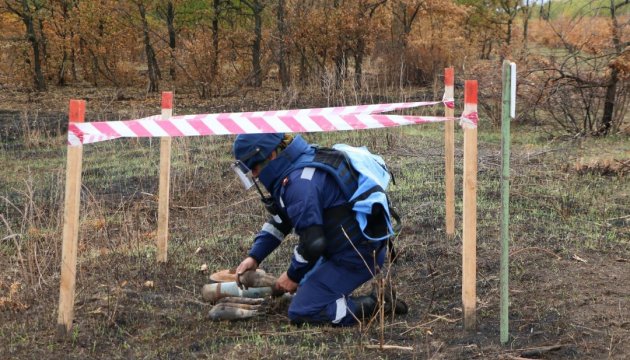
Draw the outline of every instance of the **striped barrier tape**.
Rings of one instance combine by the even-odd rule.
[[[165,119],[158,115],[135,120],[87,122],[69,122],[68,145],[75,145],[92,143],[124,137],[171,137],[240,134],[246,133],[307,132],[318,132],[352,130],[390,127],[455,120],[476,127],[477,121],[476,112],[460,118],[454,117],[421,116],[407,115],[385,115],[381,113],[443,103],[447,106],[455,106],[452,98],[443,101],[382,104],[291,110],[209,114],[175,116]]]

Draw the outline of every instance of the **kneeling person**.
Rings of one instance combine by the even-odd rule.
[[[391,178],[382,159],[364,149],[341,145],[328,149],[308,144],[300,135],[278,134],[250,134],[238,135],[233,146],[236,161],[233,168],[247,187],[255,186],[271,216],[256,236],[247,257],[237,268],[237,274],[256,269],[265,258],[275,250],[293,229],[299,237],[299,244],[295,246],[289,268],[278,279],[275,285],[277,290],[296,294],[290,305],[288,315],[292,323],[330,323],[338,325],[351,325],[363,316],[371,315],[377,306],[374,296],[350,297],[352,292],[375,275],[384,262],[389,241],[394,235],[391,219],[392,215],[385,190]],[[256,180],[262,183],[270,195],[265,197]],[[397,312],[406,312],[406,306],[397,306]]]

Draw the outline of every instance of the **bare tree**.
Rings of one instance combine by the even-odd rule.
[[[525,0],[525,4],[524,5],[521,9],[523,13],[523,44],[524,48],[527,48],[528,44],[528,31],[529,21],[531,17],[531,13],[530,0]]]
[[[354,56],[355,74],[355,83],[359,89],[361,88],[362,78],[363,61],[367,50],[367,42],[369,35],[368,31],[359,31],[354,42],[353,50]],[[365,24],[365,28],[371,28],[370,20],[373,18],[378,8],[386,4],[387,0],[372,1],[374,2],[366,1],[360,4],[359,12],[357,15],[359,24]]]
[[[425,0],[405,1],[397,0],[392,9],[392,14],[394,18],[393,25],[394,40],[403,52],[407,46],[407,40],[411,32],[413,24],[417,18],[418,14],[425,4]]]
[[[499,3],[501,11],[502,17],[503,17],[502,21],[506,26],[506,33],[505,42],[508,47],[511,44],[513,25],[515,19],[518,14],[519,9],[521,0],[500,0]]]
[[[62,57],[57,72],[57,85],[62,86],[67,85],[66,74],[68,71],[68,65],[70,65],[70,69],[72,70],[73,80],[77,79],[76,74],[76,70],[74,50],[74,46],[71,40],[74,34],[72,26],[71,12],[76,4],[76,0],[55,0],[57,1],[50,1],[51,23],[56,35],[61,43],[61,49]],[[55,16],[58,11],[61,16]]]
[[[254,19],[254,39],[252,43],[252,80],[251,85],[255,87],[261,87],[263,77],[261,63],[262,54],[261,50],[262,42],[262,14],[266,6],[266,2],[259,0],[239,0],[244,5],[251,11],[251,15]]]
[[[277,18],[277,42],[278,42],[276,58],[279,70],[279,76],[282,88],[284,91],[290,86],[290,73],[287,61],[287,54],[288,54],[286,41],[287,33],[287,26],[285,16],[285,0],[278,0],[276,12]]]
[[[136,3],[139,13],[142,26],[143,39],[146,58],[148,69],[148,74],[149,82],[147,92],[159,92],[159,80],[161,79],[161,75],[155,52],[151,43],[149,27],[146,15],[146,9],[143,1],[137,1]]]
[[[34,72],[34,83],[37,90],[42,91],[47,87],[44,75],[43,67],[44,55],[45,52],[42,48],[45,41],[44,34],[41,30],[42,23],[37,18],[37,13],[44,9],[44,5],[42,1],[36,1],[22,0],[18,1],[4,0],[6,9],[18,16],[25,25],[26,37],[31,45],[33,56],[32,64]]]
[[[600,7],[586,6],[580,14],[573,18],[568,29],[559,30],[550,20],[549,24],[564,48],[557,55],[546,58],[535,72],[536,79],[541,85],[537,103],[545,114],[555,120],[558,125],[571,134],[607,136],[613,129],[620,127],[627,111],[629,86],[623,82],[621,69],[625,66],[624,52],[630,43],[623,43],[620,34],[628,24],[619,24],[616,14],[619,9],[629,4],[630,0],[609,0],[606,6]],[[577,41],[566,35],[584,27],[584,21],[593,21],[598,14],[609,16],[611,27],[609,46],[601,45],[606,43],[601,35],[597,38],[591,37]],[[598,44],[597,48],[592,44]]]
[[[176,61],[175,56],[176,46],[177,32],[175,26],[175,11],[173,1],[167,1],[166,8],[164,16],[167,24],[168,36],[168,45],[169,45],[171,61],[169,70],[169,74],[172,80],[176,80],[176,69],[175,65]]]
[[[220,30],[219,26],[219,22],[224,10],[225,0],[213,0],[213,5],[212,30],[212,39],[213,57],[211,63],[211,75],[214,80],[218,77],[219,63],[220,48],[219,47],[219,34]]]
[[[600,133],[604,135],[608,134],[612,127],[614,111],[617,97],[617,88],[620,81],[620,73],[619,68],[614,61],[620,57],[629,43],[622,43],[620,35],[622,31],[623,25],[619,24],[617,16],[617,11],[630,3],[630,0],[609,0],[607,10],[610,10],[610,17],[612,25],[613,61],[609,64],[610,70],[610,78],[606,87],[606,91],[603,114],[602,116]]]

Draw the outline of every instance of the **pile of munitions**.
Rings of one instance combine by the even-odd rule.
[[[259,269],[254,271],[247,271],[240,275],[237,275],[234,270],[224,270],[213,274],[210,279],[216,282],[202,286],[202,295],[203,299],[214,304],[209,313],[209,318],[214,321],[228,320],[230,321],[246,319],[259,315],[262,307],[269,296],[280,296],[284,293],[273,290],[277,278]]]

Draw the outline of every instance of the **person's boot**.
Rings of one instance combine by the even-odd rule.
[[[365,321],[370,319],[375,313],[378,307],[378,302],[377,304],[376,298],[371,295],[364,295],[362,296],[355,296],[351,297],[351,298],[356,306],[356,315],[360,320]]]
[[[399,299],[387,301],[387,298],[385,301],[384,308],[385,314],[388,315],[394,314],[397,315],[403,315],[408,313],[408,307],[406,303],[402,300]]]
[[[406,303],[402,300],[398,298],[395,290],[391,282],[387,281],[385,287],[383,291],[384,305],[384,310],[386,315],[403,315],[408,313],[408,307]],[[377,298],[378,291],[374,283],[370,297]]]

